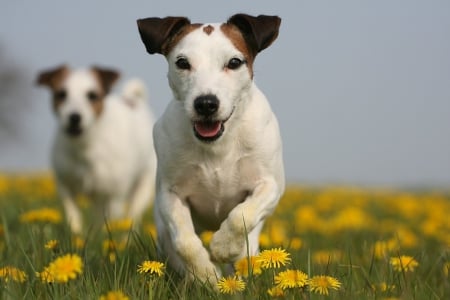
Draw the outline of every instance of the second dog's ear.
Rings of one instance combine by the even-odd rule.
[[[58,82],[60,82],[70,69],[65,65],[62,65],[55,68],[49,70],[43,71],[38,75],[36,82],[37,85],[41,85],[46,86],[52,89],[53,89],[57,86]]]
[[[277,38],[279,31],[281,20],[278,16],[272,16],[260,15],[256,17],[244,14],[236,14],[229,18],[228,23],[236,26],[241,32],[246,42],[255,56],[258,53],[266,48],[271,45],[273,41]]]
[[[97,75],[106,94],[107,93],[108,93],[115,82],[116,82],[120,75],[116,70],[108,69],[96,66],[92,66],[94,67],[91,67],[92,71]]]
[[[155,17],[153,18],[149,18],[141,19],[137,20],[137,23],[140,35],[148,53],[152,54],[157,53],[166,55],[164,46],[176,33],[180,31],[182,27],[190,24],[190,20],[184,17],[173,17],[159,18]]]

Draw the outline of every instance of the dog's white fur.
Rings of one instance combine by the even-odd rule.
[[[226,67],[230,59],[235,58],[242,60],[254,59],[238,49],[221,28],[222,24],[210,24],[197,27],[193,25],[183,37],[164,37],[170,40],[179,39],[167,53],[154,45],[158,37],[151,35],[152,26],[156,28],[162,23],[174,23],[169,19],[150,18],[137,21],[141,37],[149,53],[164,53],[169,65],[168,78],[174,97],[154,128],[154,137],[158,163],[156,197],[154,210],[160,249],[172,267],[191,278],[214,282],[221,273],[216,263],[231,263],[248,255],[256,255],[259,250],[259,235],[266,217],[273,212],[284,189],[285,182],[282,158],[282,145],[277,121],[266,98],[254,83],[250,62],[232,70]],[[223,122],[224,132],[217,140],[204,142],[198,139],[194,133],[193,124],[201,118],[194,108],[195,99],[203,95],[215,95],[221,103],[213,119]],[[203,230],[215,230],[208,252],[198,235]],[[187,59],[191,66],[189,70],[179,69],[176,62],[180,57]],[[179,18],[182,23],[188,19]],[[244,18],[253,18],[244,14]]]
[[[125,85],[121,95],[105,94],[103,100],[103,107],[97,115],[86,95],[89,91],[98,90],[102,83],[91,69],[70,70],[66,67],[61,67],[59,73],[54,70],[41,73],[41,79],[45,73],[48,78],[39,83],[50,87],[56,94],[60,89],[66,92],[65,99],[54,105],[58,123],[52,150],[52,163],[57,182],[58,191],[63,203],[67,219],[73,232],[81,233],[84,222],[90,226],[101,223],[108,219],[131,218],[134,223],[138,223],[142,215],[152,202],[154,195],[154,183],[156,171],[156,156],[154,152],[151,130],[153,125],[153,118],[148,106],[146,89],[143,83],[136,79],[128,81]],[[83,222],[81,211],[75,200],[78,194],[87,195],[96,210],[95,219]],[[81,116],[81,134],[71,137],[67,132],[68,120],[74,112]]]

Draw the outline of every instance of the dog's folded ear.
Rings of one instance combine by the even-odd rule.
[[[66,65],[61,65],[52,69],[46,70],[39,73],[36,82],[37,85],[41,85],[46,86],[53,89],[57,86],[58,82],[60,82],[68,72],[70,68]]]
[[[190,24],[190,20],[184,17],[170,17],[160,18],[155,17],[142,19],[137,20],[137,23],[140,35],[148,53],[153,54],[157,53],[166,55],[167,51],[166,46],[172,37],[176,35],[183,27]]]
[[[255,56],[258,53],[271,45],[273,41],[277,38],[279,32],[279,28],[281,23],[281,18],[274,16],[260,15],[256,17],[245,14],[237,14],[232,16],[228,19],[227,24],[231,24],[237,27],[241,32],[246,42]]]
[[[112,87],[119,77],[120,75],[118,71],[101,67],[97,66],[92,66],[91,69],[98,77],[101,83],[103,89],[105,93],[108,93]]]

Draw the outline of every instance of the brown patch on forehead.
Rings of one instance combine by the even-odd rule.
[[[243,54],[245,59],[247,62],[247,66],[249,70],[251,76],[253,79],[253,66],[254,58],[255,58],[251,53],[243,36],[239,29],[235,26],[231,24],[222,24],[220,28],[224,35],[228,38],[236,48],[239,51]]]
[[[164,56],[168,55],[171,51],[179,42],[182,39],[188,34],[202,26],[202,24],[190,24],[186,26],[185,26],[178,32],[167,40],[161,47],[161,51]]]
[[[208,26],[203,27],[203,31],[208,35],[209,35],[214,31],[214,27],[210,25],[206,25]]]

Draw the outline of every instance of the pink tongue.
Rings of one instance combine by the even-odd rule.
[[[216,136],[219,132],[221,128],[221,123],[222,122],[219,121],[215,122],[195,122],[194,125],[195,129],[200,136],[205,137],[212,137]]]

